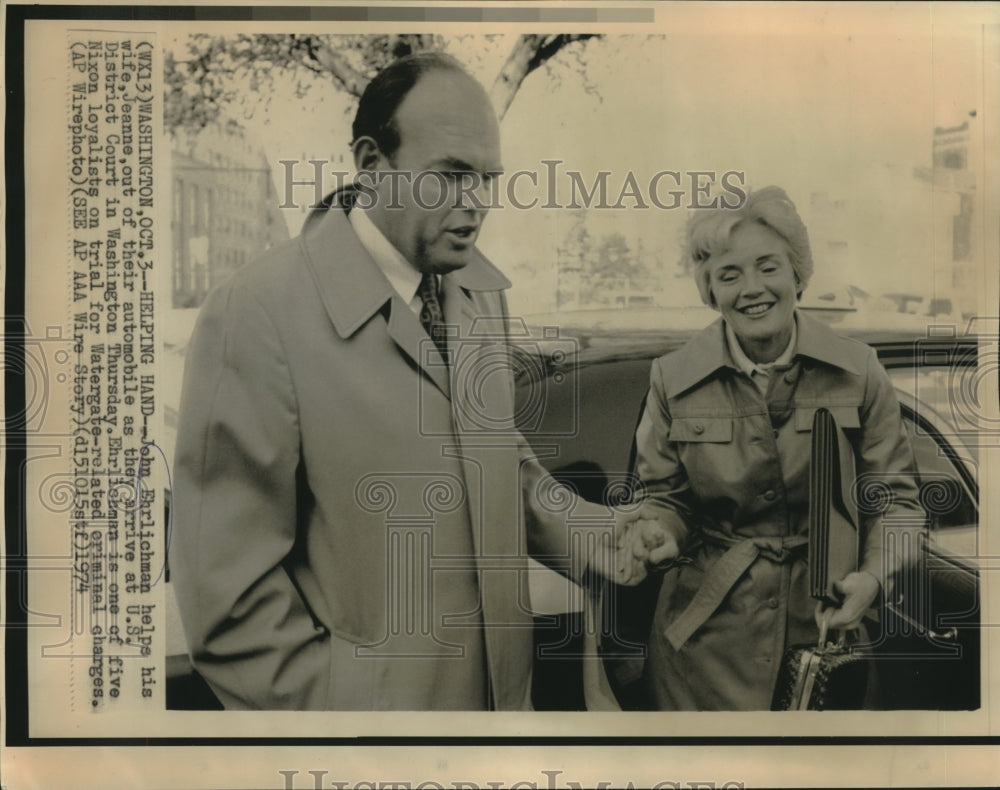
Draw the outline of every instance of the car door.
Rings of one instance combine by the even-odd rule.
[[[979,708],[981,700],[979,545],[978,434],[963,428],[963,420],[954,410],[964,406],[955,398],[977,374],[977,349],[965,340],[947,338],[883,347],[879,353],[896,387],[905,425],[911,437],[919,481],[920,502],[927,515],[927,533],[920,541],[908,570],[897,582],[896,589],[869,630],[873,636],[878,682],[878,707],[889,709],[963,710]]]

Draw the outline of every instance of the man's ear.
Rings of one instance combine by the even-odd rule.
[[[355,168],[359,171],[375,171],[384,158],[377,142],[371,136],[363,136],[354,141],[352,146]]]

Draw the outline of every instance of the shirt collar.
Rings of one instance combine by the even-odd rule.
[[[418,290],[422,275],[392,244],[378,228],[363,209],[356,207],[346,215],[361,244],[406,304],[413,302]]]
[[[785,349],[774,361],[767,363],[756,363],[749,358],[743,350],[733,329],[728,323],[724,326],[729,352],[735,365],[751,379],[754,373],[769,375],[773,368],[790,365],[795,352],[797,337],[797,321],[793,321],[791,334],[789,342]]]
[[[320,207],[310,212],[297,243],[315,280],[318,291],[330,318],[340,336],[348,338],[372,317],[391,297],[395,290],[362,244],[349,219],[348,210],[353,202],[354,189],[346,188],[327,196]],[[510,281],[475,248],[468,265],[449,274],[446,279],[463,291],[496,292],[510,287]]]

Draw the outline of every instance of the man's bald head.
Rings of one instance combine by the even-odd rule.
[[[500,136],[497,116],[484,89],[452,58],[436,53],[427,53],[398,60],[375,78],[365,92],[354,127],[353,153],[356,167],[370,183],[365,193],[372,203],[363,208],[388,241],[420,272],[442,274],[465,266],[474,257],[474,246],[491,200],[490,186],[495,175],[502,171]]]
[[[469,74],[458,60],[442,52],[421,52],[397,59],[381,71],[370,81],[361,97],[352,126],[353,143],[364,137],[371,137],[385,156],[392,157],[400,145],[400,133],[396,115],[398,108],[409,93],[426,74],[434,72],[445,72],[464,77],[485,95],[479,83]]]

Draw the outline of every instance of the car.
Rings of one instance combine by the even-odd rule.
[[[904,423],[911,434],[921,481],[921,500],[929,514],[928,537],[918,547],[919,564],[900,587],[904,594],[881,609],[879,622],[868,627],[878,638],[870,650],[878,677],[876,707],[887,709],[970,710],[980,707],[980,624],[978,552],[978,441],[976,409],[981,336],[976,326],[929,328],[914,317],[885,313],[839,312],[819,309],[815,313],[841,333],[873,345],[896,387]],[[718,315],[707,307],[588,310],[511,320],[512,359],[516,385],[516,416],[519,427],[551,474],[594,502],[620,502],[630,486],[632,438],[647,389],[652,360],[679,347]],[[583,591],[535,562],[530,576],[536,640],[533,699],[536,710],[584,710],[583,677],[584,632]],[[171,587],[168,583],[167,708],[218,710],[221,706],[189,662]],[[607,632],[602,643],[606,664],[623,708],[642,708],[641,692],[628,680],[642,651],[642,633],[614,633],[610,649]],[[656,576],[639,588],[618,591],[618,605],[640,609],[655,598]]]
[[[981,338],[974,327],[931,327],[914,319],[880,313],[845,315],[817,313],[840,333],[872,345],[896,388],[904,424],[912,439],[920,483],[920,500],[928,515],[926,536],[920,539],[914,566],[897,582],[897,594],[867,627],[874,640],[866,649],[878,674],[872,706],[885,709],[970,710],[980,707],[980,594],[978,556],[977,407],[978,366]],[[592,501],[614,504],[629,486],[632,473],[632,440],[649,382],[652,360],[677,348],[718,315],[701,307],[679,310],[609,311],[605,314],[536,316],[515,325],[513,362],[517,384],[517,414],[522,431],[552,475]],[[580,596],[565,595],[564,600],[578,603],[559,614],[551,601],[537,620],[534,703],[537,709],[580,709],[584,707],[579,660],[584,648]],[[643,708],[642,693],[626,681],[636,675],[625,655],[641,655],[642,633],[615,631],[601,634],[606,665],[623,707]],[[655,576],[635,590],[616,590],[618,606],[633,612],[652,605],[659,583]]]

